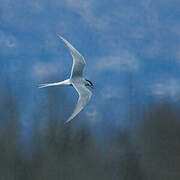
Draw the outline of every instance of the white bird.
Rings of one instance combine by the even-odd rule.
[[[86,105],[90,99],[92,94],[86,87],[86,86],[90,86],[91,88],[95,88],[92,82],[88,80],[83,77],[83,70],[86,64],[85,60],[83,56],[66,40],[58,34],[57,34],[60,39],[64,42],[69,49],[73,58],[73,63],[71,73],[71,75],[69,79],[59,82],[55,83],[41,84],[39,88],[62,85],[71,85],[75,88],[79,95],[79,98],[73,113],[72,114],[68,119],[66,122],[66,123],[72,120]]]

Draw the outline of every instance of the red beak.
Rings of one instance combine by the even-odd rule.
[[[90,87],[93,89],[95,89],[95,86],[91,85]]]

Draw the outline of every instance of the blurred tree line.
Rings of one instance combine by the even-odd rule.
[[[109,137],[105,144],[100,143],[87,124],[76,125],[77,121],[64,125],[62,120],[63,114],[58,110],[62,108],[57,102],[57,97],[59,93],[52,89],[47,91],[47,97],[48,111],[45,126],[40,110],[35,113],[33,117],[31,141],[31,145],[25,155],[23,152],[24,145],[18,140],[23,136],[21,132],[23,128],[20,118],[20,108],[17,100],[10,91],[3,91],[0,103],[0,180],[77,180],[85,179],[90,180],[100,179],[107,180],[153,180],[180,180],[180,131],[179,112],[171,104],[153,104],[144,110],[142,118],[137,121],[134,127],[130,129],[127,127],[120,130],[112,123],[110,124]],[[127,119],[127,123],[131,123],[131,119]],[[106,118],[102,121],[108,121]],[[104,122],[101,122],[102,127]]]

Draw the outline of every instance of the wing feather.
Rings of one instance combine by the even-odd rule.
[[[72,114],[68,119],[66,122],[66,123],[72,120],[82,109],[86,106],[90,99],[92,94],[91,91],[89,91],[84,85],[74,84],[73,82],[73,87],[75,88],[79,95],[79,98],[73,113]]]
[[[83,74],[83,70],[86,64],[84,58],[70,43],[58,34],[57,34],[60,39],[64,42],[69,49],[71,54],[73,58],[73,64],[71,72],[71,78],[79,76],[82,76]]]

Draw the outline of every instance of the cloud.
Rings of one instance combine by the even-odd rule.
[[[1,46],[0,50],[1,54],[5,54],[7,55],[12,54],[16,54],[18,49],[18,44],[16,38],[11,34],[5,33],[4,31],[0,31],[0,46]]]
[[[40,80],[43,80],[49,77],[50,76],[62,73],[64,71],[59,67],[63,67],[61,65],[61,63],[57,62],[59,63],[53,62],[55,63],[49,62],[39,62],[35,63],[32,67],[32,76]],[[60,71],[61,70],[63,71]]]
[[[98,121],[102,120],[101,119],[101,116],[99,110],[98,112],[97,106],[93,105],[90,105],[86,107],[85,114],[88,119],[95,122]]]
[[[102,49],[106,48],[110,52],[114,47],[112,43],[120,44],[125,47],[129,51],[133,51],[134,56],[141,54],[145,58],[155,58],[166,53],[166,58],[171,57],[174,52],[174,47],[177,47],[178,41],[169,42],[169,38],[175,39],[179,31],[178,20],[174,19],[172,25],[170,16],[162,19],[161,17],[165,17],[169,14],[162,14],[165,12],[158,7],[168,8],[167,6],[170,1],[166,0],[165,5],[162,0],[157,2],[150,0],[143,0],[136,2],[133,7],[130,1],[125,2],[121,1],[113,1],[114,5],[110,2],[106,1],[102,3],[94,0],[79,0],[75,1],[71,0],[53,0],[50,2],[46,0],[38,0],[26,1],[18,0],[14,1],[8,0],[1,0],[0,11],[1,9],[0,19],[3,25],[12,29],[15,28],[17,31],[33,33],[33,32],[41,34],[45,40],[49,34],[54,34],[58,31],[74,38],[75,29],[74,25],[78,24],[79,31],[90,32],[89,37],[96,37],[98,32],[97,44],[102,47],[99,48]],[[49,37],[48,42],[50,49],[46,48],[48,46],[45,42],[46,50],[53,51],[54,46],[56,49],[56,41]],[[113,64],[119,66],[118,62],[112,60],[111,64],[110,61],[108,66],[114,66]],[[168,53],[165,52],[168,48]]]
[[[33,13],[40,13],[45,10],[45,3],[41,0],[35,0],[37,1],[32,0],[31,1],[27,1],[27,6],[30,12]]]
[[[151,86],[152,94],[153,94],[158,97],[169,97],[174,100],[178,100],[180,97],[180,81],[175,79],[167,79],[156,83]]]
[[[155,40],[153,41],[147,45],[144,49],[144,56],[150,58],[154,58],[158,56],[162,53],[163,49],[162,51],[162,45],[159,41]]]
[[[108,27],[110,20],[110,19],[107,15],[102,16],[98,16],[93,12],[97,9],[97,5],[96,1],[92,0],[85,0],[87,1],[81,0],[76,1],[72,0],[66,0],[67,6],[70,8],[75,12],[80,15],[82,19],[86,22],[86,24],[90,25],[92,27],[96,28],[98,30],[106,30]]]
[[[14,48],[17,46],[17,42],[15,37],[12,35],[10,35],[2,31],[0,31],[0,43],[1,47]]]
[[[106,56],[102,58],[98,58],[97,65],[96,63],[96,68],[101,71],[119,71],[121,70],[126,71],[135,72],[139,69],[140,65],[140,63],[138,59],[133,54],[128,51],[123,51],[117,55],[112,55]]]
[[[101,97],[106,100],[109,99],[114,98],[118,99],[122,97],[122,92],[123,94],[122,89],[113,87],[104,87],[106,88],[102,89],[101,93]]]

